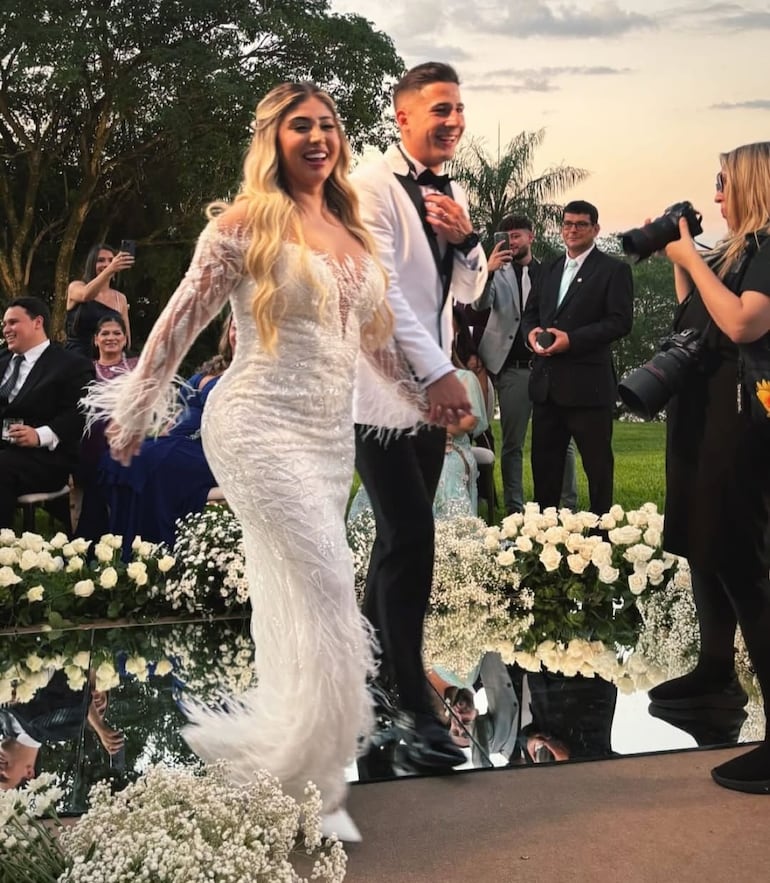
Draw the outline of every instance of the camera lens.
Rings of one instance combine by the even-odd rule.
[[[661,250],[669,243],[679,238],[678,219],[674,220],[669,215],[664,215],[642,227],[632,229],[621,235],[621,245],[624,253],[642,260]]]

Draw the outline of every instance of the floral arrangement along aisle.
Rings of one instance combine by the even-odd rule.
[[[320,815],[322,806],[318,790],[309,782],[305,800],[301,805],[283,793],[277,780],[261,771],[250,784],[237,786],[227,780],[226,765],[216,764],[201,770],[175,770],[153,766],[138,780],[113,796],[107,783],[97,783],[91,791],[90,808],[72,827],[63,828],[54,808],[62,793],[54,778],[43,773],[23,790],[0,791],[0,866],[4,879],[18,883],[133,883],[139,879],[162,883],[273,883],[311,880],[343,881],[347,858],[341,843],[334,841],[321,851]],[[309,878],[299,875],[294,864],[311,863]]]
[[[18,538],[11,529],[1,529],[0,534],[0,628],[22,628],[39,625],[57,630],[93,619],[159,615],[171,609],[164,595],[165,577],[175,563],[174,558],[155,545],[137,538],[133,542],[133,559],[126,564],[119,556],[123,537],[106,534],[95,544],[81,538],[70,540],[62,532],[47,540],[36,534],[25,532]]]
[[[652,503],[627,513],[618,505],[601,517],[589,512],[548,509],[542,513],[536,504],[527,504],[524,513],[508,516],[499,527],[487,527],[481,520],[472,518],[439,520],[436,525],[436,557],[433,589],[425,636],[425,659],[467,678],[484,650],[498,650],[507,662],[516,662],[528,670],[545,669],[567,675],[600,676],[617,684],[622,690],[643,689],[662,679],[663,673],[640,655],[628,652],[636,646],[643,624],[640,603],[665,589],[676,573],[679,559],[661,551],[662,517]],[[349,525],[349,538],[354,557],[359,591],[363,589],[374,530],[373,518],[367,513]]]
[[[467,677],[486,650],[499,650],[507,661],[567,674],[600,675],[624,687],[646,688],[663,676],[659,668],[647,664],[642,653],[628,654],[636,647],[643,624],[642,612],[650,598],[678,590],[678,559],[661,550],[662,517],[651,503],[629,512],[616,505],[606,515],[550,509],[543,512],[530,503],[522,514],[508,516],[499,527],[487,527],[480,519],[464,517],[437,521],[434,584],[426,627],[425,659]],[[92,548],[85,540],[68,541],[61,533],[48,541],[36,535],[0,531],[0,626],[17,628],[38,624],[57,630],[90,618],[134,618],[180,614],[245,613],[248,597],[245,581],[241,529],[234,515],[225,507],[209,507],[180,521],[174,551],[135,539],[134,560],[125,565],[119,558],[121,537],[105,536]],[[354,559],[357,591],[362,594],[374,533],[373,517],[366,512],[349,525],[349,540]]]
[[[663,518],[653,503],[644,504],[639,510],[624,511],[618,504],[601,517],[589,512],[548,509],[541,513],[537,504],[527,504],[524,513],[508,516],[499,528],[487,529],[484,543],[497,557],[498,562],[517,571],[520,583],[510,597],[512,610],[528,611],[532,622],[508,658],[529,670],[545,669],[567,675],[600,676],[626,690],[647,689],[665,677],[662,669],[639,653],[628,653],[636,647],[644,627],[643,606],[647,599],[666,592],[668,583],[675,578],[681,560],[661,549]]]

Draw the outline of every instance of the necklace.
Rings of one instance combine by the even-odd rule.
[[[110,380],[130,370],[126,359],[125,355],[121,355],[120,362],[113,364],[103,364],[97,360],[95,364],[95,369],[97,377],[101,380]]]

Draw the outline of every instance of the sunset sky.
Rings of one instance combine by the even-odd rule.
[[[491,152],[497,152],[498,130],[503,145],[522,130],[546,129],[545,140],[536,157],[535,174],[559,162],[588,169],[592,175],[563,198],[584,198],[598,205],[603,235],[636,226],[647,216],[656,217],[670,203],[689,198],[704,215],[704,241],[712,242],[723,233],[723,223],[713,199],[719,153],[743,143],[770,139],[770,2],[715,3],[643,1],[503,2],[499,0],[386,0],[332,0],[334,11],[359,13],[391,36],[407,67],[428,60],[446,61],[458,68],[466,108],[466,134],[483,138]]]

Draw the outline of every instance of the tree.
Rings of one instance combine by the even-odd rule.
[[[147,243],[190,240],[200,227],[201,208],[210,198],[229,196],[236,181],[256,100],[275,84],[287,79],[311,79],[333,92],[353,144],[384,140],[383,112],[388,100],[386,81],[403,70],[390,39],[359,16],[330,14],[328,0],[82,0],[4,0],[0,4],[0,207],[4,232],[0,234],[0,288],[6,299],[29,291],[31,278],[38,278],[37,293],[54,292],[54,328],[61,328],[73,256],[84,228],[92,234],[89,242],[128,235]],[[140,216],[142,229],[122,227],[124,213]],[[40,280],[39,260],[45,261],[47,279]]]
[[[533,178],[534,152],[544,142],[545,128],[531,132],[523,131],[511,140],[496,160],[489,155],[482,141],[473,139],[461,147],[451,165],[450,172],[463,186],[468,195],[471,220],[488,247],[492,245],[493,235],[506,215],[522,213],[533,221],[538,241],[542,241],[559,228],[563,206],[552,201],[559,193],[586,179],[590,173],[586,170],[566,165],[553,166]]]
[[[671,334],[676,303],[672,267],[665,257],[654,255],[647,260],[633,264],[632,269],[634,280],[634,322],[630,334],[615,343],[614,352],[619,379],[629,371],[642,365],[659,350],[662,340]]]

